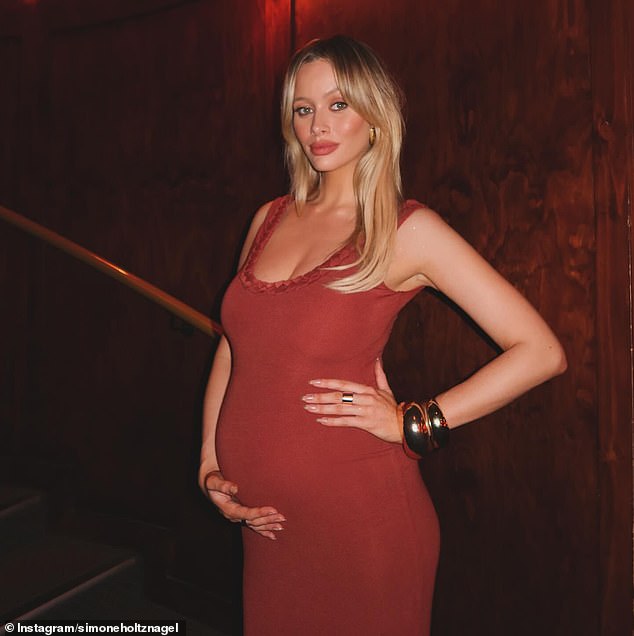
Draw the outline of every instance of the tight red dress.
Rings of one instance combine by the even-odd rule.
[[[222,321],[232,350],[232,373],[216,429],[218,461],[225,478],[238,483],[240,500],[247,506],[273,506],[288,519],[275,542],[243,528],[244,557],[243,590],[245,636],[423,636],[429,634],[433,589],[439,550],[439,532],[437,516],[415,461],[406,457],[398,444],[387,443],[360,429],[324,427],[302,407],[301,395],[319,390],[307,383],[310,379],[324,377],[344,379],[374,386],[374,361],[382,353],[397,313],[417,292],[395,292],[382,285],[366,292],[343,294],[326,288],[323,284],[343,274],[322,269],[353,260],[353,248],[346,245],[317,269],[292,279],[268,284],[253,276],[254,265],[291,199],[285,197],[275,200],[259,231],[244,265],[227,290],[222,307]],[[400,222],[422,204],[408,200],[401,211]]]

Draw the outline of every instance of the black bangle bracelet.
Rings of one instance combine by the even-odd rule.
[[[443,448],[448,444],[449,438],[449,429],[445,418],[438,404],[435,400],[431,399],[426,402],[425,407],[427,414],[432,437],[436,448]]]
[[[416,459],[420,459],[434,449],[429,428],[428,429],[426,415],[421,405],[415,402],[411,402],[403,405],[403,448],[406,454],[411,458]]]
[[[413,402],[400,404],[403,416],[403,449],[407,456],[417,460],[436,449],[446,446],[448,442],[448,426],[438,404],[433,400],[429,400],[423,405]]]

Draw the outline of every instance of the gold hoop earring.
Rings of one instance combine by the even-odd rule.
[[[369,137],[369,144],[371,148],[374,144],[376,140],[376,130],[374,126],[370,126]]]

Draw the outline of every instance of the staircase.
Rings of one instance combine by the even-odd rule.
[[[35,489],[0,482],[0,634],[5,633],[4,623],[31,619],[88,621],[101,619],[146,621],[153,620],[185,620],[188,636],[227,636],[209,626],[181,615],[148,599],[144,591],[142,558],[130,550],[80,538],[59,530],[65,524],[55,523],[54,497]]]

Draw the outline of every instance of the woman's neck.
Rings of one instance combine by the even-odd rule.
[[[356,199],[353,186],[353,175],[348,171],[341,170],[325,173],[321,173],[320,185],[317,195],[312,203],[323,209],[349,207],[356,208]]]

